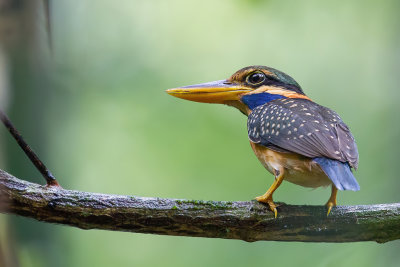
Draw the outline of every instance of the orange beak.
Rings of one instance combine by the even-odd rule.
[[[180,98],[197,102],[208,103],[218,103],[223,104],[229,101],[240,100],[240,96],[244,94],[253,90],[252,88],[239,85],[229,82],[226,80],[221,80],[217,81],[200,84],[192,85],[171,89],[166,90],[167,93],[173,96]]]

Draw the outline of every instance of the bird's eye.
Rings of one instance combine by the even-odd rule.
[[[252,74],[247,77],[247,82],[252,85],[256,85],[261,83],[265,81],[266,77],[265,78],[265,74],[258,72]]]

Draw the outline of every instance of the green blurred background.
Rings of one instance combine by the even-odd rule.
[[[20,1],[12,8],[25,10],[21,36],[9,36],[1,38],[4,67],[0,103],[29,142],[47,164],[65,188],[85,191],[144,196],[209,200],[249,200],[265,192],[274,178],[261,165],[253,154],[247,138],[246,117],[232,108],[184,101],[168,96],[163,90],[173,87],[227,78],[238,69],[250,65],[267,65],[283,71],[294,77],[313,100],[337,111],[348,124],[356,138],[360,154],[360,165],[356,175],[361,186],[360,192],[339,192],[338,205],[347,205],[400,202],[399,193],[397,139],[400,135],[399,113],[400,23],[398,1],[356,1],[202,0],[124,0],[115,1],[99,0],[56,0],[50,4],[52,52],[49,48],[43,1]],[[92,230],[86,231],[70,227],[37,222],[31,219],[1,214],[0,220],[3,246],[11,258],[22,266],[253,266],[257,265],[340,266],[398,266],[400,242],[338,244],[266,242],[247,243],[243,241],[148,235]],[[43,184],[42,179],[4,129],[0,127],[1,167],[15,176]],[[330,188],[312,190],[284,182],[275,195],[276,200],[288,203],[322,205],[328,200]]]

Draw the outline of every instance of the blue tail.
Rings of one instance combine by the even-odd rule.
[[[348,163],[344,163],[339,161],[330,159],[323,157],[320,157],[312,159],[319,165],[334,184],[339,190],[350,190],[357,191],[361,189],[353,174]]]

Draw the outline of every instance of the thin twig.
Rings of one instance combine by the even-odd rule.
[[[50,171],[38,157],[36,154],[25,141],[21,135],[18,131],[14,126],[10,120],[2,110],[0,110],[0,118],[1,120],[22,149],[31,161],[39,171],[42,175],[46,181],[48,187],[49,186],[59,186],[59,185],[56,179]]]
[[[44,8],[46,28],[48,43],[50,51],[53,52],[53,48],[52,33],[51,21],[50,0],[44,0],[43,2]]]

